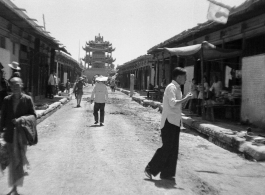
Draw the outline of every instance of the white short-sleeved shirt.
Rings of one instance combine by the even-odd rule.
[[[164,93],[163,102],[163,109],[160,126],[161,130],[164,126],[167,118],[168,122],[172,124],[180,127],[182,123],[181,122],[182,107],[181,103],[176,104],[178,103],[176,102],[182,99],[182,92],[180,86],[176,81],[172,80],[172,81],[166,88]]]
[[[94,100],[96,104],[97,103],[105,103],[108,98],[108,91],[106,85],[102,83],[97,83],[94,88],[91,95],[91,100]]]

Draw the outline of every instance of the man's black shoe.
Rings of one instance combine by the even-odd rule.
[[[100,126],[104,126],[103,123],[100,123]]]
[[[98,124],[98,120],[97,122],[96,120],[94,124]]]
[[[144,172],[145,174],[148,178],[148,179],[152,179],[152,175],[150,169],[151,168],[147,165]]]

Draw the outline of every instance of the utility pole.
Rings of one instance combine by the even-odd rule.
[[[44,29],[46,32],[45,20],[44,13],[43,15],[43,23]]]
[[[80,57],[80,39],[79,41],[79,45],[78,56],[78,61],[80,65],[80,60],[81,62]]]

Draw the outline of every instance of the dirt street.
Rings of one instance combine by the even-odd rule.
[[[17,190],[24,195],[55,195],[120,194],[124,195],[131,194],[179,194],[183,195],[194,194],[202,194],[245,195],[249,194],[256,195],[265,193],[265,163],[251,162],[236,154],[227,151],[211,143],[190,130],[185,130],[181,133],[179,158],[176,177],[176,185],[170,181],[162,180],[158,176],[152,180],[148,180],[143,172],[145,167],[153,155],[156,149],[161,146],[159,125],[160,113],[152,108],[146,108],[133,101],[127,96],[119,92],[110,93],[110,99],[106,107],[106,116],[104,126],[101,127],[93,124],[94,122],[91,104],[86,101],[90,98],[91,86],[86,91],[80,108],[76,108],[76,101],[73,100],[38,125],[39,143],[35,146],[29,147],[27,155],[31,165],[31,171],[25,179],[24,186]],[[9,191],[7,184],[7,173],[0,175],[0,194],[4,195]]]

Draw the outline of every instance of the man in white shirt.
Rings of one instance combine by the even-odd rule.
[[[107,88],[105,84],[99,80],[97,81],[99,81],[95,86],[92,92],[91,99],[91,103],[95,102],[94,106],[94,110],[93,115],[94,115],[95,123],[93,124],[97,124],[98,122],[98,111],[100,111],[100,126],[103,126],[104,121],[104,117],[105,111],[104,112],[105,106],[105,102],[107,101],[108,97],[108,92]]]
[[[163,179],[175,180],[176,167],[178,155],[179,145],[179,140],[180,128],[182,124],[181,119],[182,108],[182,104],[192,98],[192,93],[188,93],[185,98],[182,98],[181,85],[184,85],[186,80],[186,70],[182,68],[178,67],[173,70],[172,75],[173,80],[166,88],[164,93],[163,102],[163,109],[160,126],[161,130],[162,143],[163,143],[162,147],[158,149],[153,157],[145,169],[145,173],[148,178],[152,179],[152,176],[156,176],[160,172],[160,178]]]

